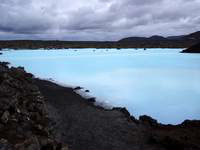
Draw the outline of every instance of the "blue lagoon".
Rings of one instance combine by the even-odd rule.
[[[0,55],[0,60],[10,62],[12,66],[23,66],[27,71],[32,73],[37,77],[45,79],[51,78],[56,82],[68,86],[81,86],[90,90],[89,95],[97,97],[97,103],[109,106],[126,107],[131,114],[137,117],[145,114],[151,116],[160,122],[166,124],[178,124],[187,119],[200,119],[200,55],[196,54],[185,54],[179,53],[182,49],[148,49],[145,51],[142,49],[88,49],[69,49],[65,50],[13,50],[3,51],[3,55]]]

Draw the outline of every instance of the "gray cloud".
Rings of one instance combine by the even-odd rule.
[[[200,10],[200,0],[178,0],[174,1],[168,0],[125,0],[121,1],[117,0],[87,0],[89,1],[79,0],[72,1],[66,0],[15,0],[1,0],[0,7],[0,39],[48,39],[71,40],[118,40],[121,38],[129,36],[149,36],[157,34],[165,36],[172,35],[185,34],[199,30],[200,30],[200,16],[199,18]]]

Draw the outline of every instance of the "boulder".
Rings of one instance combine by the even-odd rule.
[[[85,90],[86,93],[91,92],[89,90]]]
[[[122,107],[115,107],[111,110],[116,110],[122,112],[124,114],[125,114],[126,117],[130,117],[130,113],[128,111],[125,107],[121,108]]]
[[[5,125],[8,121],[10,116],[10,113],[7,111],[5,111],[1,117],[1,123],[2,121]]]
[[[78,86],[73,89],[75,90],[80,90],[84,88],[82,87]]]
[[[94,99],[97,99],[93,97],[91,98],[86,99],[89,101],[87,102],[95,103],[97,101]]]

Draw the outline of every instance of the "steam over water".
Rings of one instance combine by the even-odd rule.
[[[82,86],[90,90],[90,95],[97,97],[98,102],[111,106],[115,106],[126,107],[132,115],[137,117],[144,114],[149,115],[158,120],[159,122],[167,124],[178,124],[187,119],[200,119],[200,54],[185,54],[179,53],[182,49],[148,49],[145,51],[142,49],[123,49],[119,50],[113,49],[70,49],[68,50],[30,50],[8,51],[3,51],[3,55],[0,55],[0,61],[8,61],[14,66],[24,66],[26,70],[41,78],[51,78],[60,83],[72,86]]]

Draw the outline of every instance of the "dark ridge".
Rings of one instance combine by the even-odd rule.
[[[189,47],[197,43],[200,39],[200,31],[186,35],[176,36],[161,37],[163,36],[156,35],[149,37],[130,37],[122,39],[118,41],[119,43],[137,45],[143,45],[139,48],[149,47],[153,47],[154,46],[158,48],[165,48],[163,47],[170,48],[182,48]]]
[[[200,53],[200,43],[199,43],[195,45],[194,45],[189,48],[182,51],[182,53]]]
[[[195,40],[200,41],[200,31],[196,31],[198,32],[195,32],[185,36],[186,39],[191,40]]]
[[[130,37],[122,39],[118,41],[61,41],[55,40],[55,41],[30,40],[4,40],[0,41],[0,49],[8,48],[13,49],[41,49],[39,48],[46,49],[58,49],[79,48],[118,48],[116,49],[125,48],[184,48],[189,47],[197,43],[200,39],[200,31],[184,36],[178,36],[164,37],[157,35],[152,36],[148,38],[144,37]]]
[[[180,35],[182,36],[170,36],[166,37],[167,39],[172,40],[184,40],[185,35]]]
[[[129,37],[122,39],[117,42],[125,42],[138,41],[143,41],[147,39],[146,37]]]
[[[155,41],[164,40],[168,40],[166,38],[162,36],[155,35],[150,37],[149,36],[148,40],[157,40]]]

